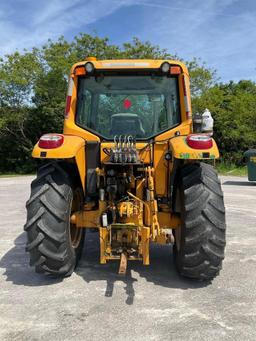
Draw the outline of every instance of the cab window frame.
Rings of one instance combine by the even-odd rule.
[[[77,95],[75,117],[75,124],[82,129],[86,130],[100,138],[104,141],[113,141],[115,136],[109,137],[105,136],[97,131],[86,125],[83,125],[78,122],[78,110],[79,100],[78,96],[79,92],[79,87],[82,80],[88,78],[92,77],[111,76],[149,76],[155,75],[160,76],[165,76],[175,79],[176,85],[176,94],[178,106],[178,113],[179,119],[175,125],[169,126],[165,129],[153,134],[149,136],[141,137],[136,137],[136,140],[141,141],[146,141],[154,139],[155,137],[168,131],[180,125],[182,121],[182,117],[180,97],[180,92],[178,75],[164,75],[159,73],[159,70],[148,71],[142,70],[144,71],[137,70],[133,72],[129,70],[124,70],[121,72],[115,72],[111,71],[105,71],[97,74],[81,76],[78,76],[77,89]],[[96,117],[92,113],[94,107],[99,105],[99,104],[96,98],[101,94],[92,95],[90,89],[85,89],[90,93],[93,100],[91,102],[91,108],[90,113],[87,117],[86,121],[88,125],[88,120],[91,120],[91,117]],[[166,105],[167,110],[166,112],[168,118],[168,111],[170,112],[167,106],[171,107],[171,103],[167,100]],[[169,116],[168,120],[171,118]]]

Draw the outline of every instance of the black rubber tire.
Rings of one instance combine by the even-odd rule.
[[[174,258],[177,270],[183,276],[199,280],[211,280],[218,275],[222,267],[222,261],[224,258],[226,225],[225,222],[225,211],[223,198],[223,194],[216,170],[210,165],[203,163],[195,163],[186,165],[181,169],[179,179],[179,189],[182,223],[179,232],[174,230],[175,237],[174,252]]]
[[[56,162],[52,162],[45,165],[38,170],[37,178],[31,184],[31,195],[26,204],[27,212],[27,221],[23,229],[27,232],[27,244],[26,249],[30,254],[30,265],[35,267],[35,271],[41,273],[48,273],[63,277],[71,275],[81,255],[84,239],[84,231],[82,231],[81,240],[75,249],[72,245],[70,234],[70,216],[74,190],[82,191],[79,186],[72,183],[70,178],[61,165]]]

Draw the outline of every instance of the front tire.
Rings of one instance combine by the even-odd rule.
[[[40,168],[38,172],[37,177],[31,184],[31,195],[26,204],[27,210],[27,221],[23,229],[27,232],[27,244],[26,249],[30,255],[30,265],[35,266],[36,272],[53,274],[59,276],[67,276],[71,275],[81,255],[84,239],[84,229],[77,229],[75,225],[70,224],[70,217],[73,212],[81,209],[83,201],[83,193],[81,187],[72,183],[68,174],[58,162],[52,162]]]
[[[215,169],[210,165],[203,163],[195,163],[186,165],[181,169],[178,187],[179,187],[179,192],[181,211],[181,217],[182,223],[180,228],[174,230],[175,237],[174,256],[176,267],[179,273],[183,276],[200,280],[211,280],[218,275],[221,268],[224,257],[226,224],[225,223],[225,211],[221,186]]]

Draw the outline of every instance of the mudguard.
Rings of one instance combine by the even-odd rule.
[[[77,165],[82,185],[84,191],[85,189],[85,175],[86,169],[85,150],[85,146],[86,142],[83,138],[76,136],[68,135],[64,135],[64,141],[62,145],[56,148],[50,149],[39,148],[38,142],[34,147],[32,154],[32,157],[36,158],[45,159],[73,159]]]
[[[173,158],[180,159],[192,159],[196,160],[205,159],[215,159],[219,158],[219,151],[216,143],[213,138],[213,145],[211,148],[207,149],[196,149],[192,148],[187,144],[186,140],[186,136],[178,136],[173,138],[172,138],[169,143],[170,143],[170,149],[172,153]]]

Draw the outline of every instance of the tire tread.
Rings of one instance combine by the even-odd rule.
[[[196,163],[185,166],[181,171],[180,183],[179,187],[183,198],[183,208],[182,215],[183,225],[182,229],[184,237],[180,251],[178,251],[175,245],[175,259],[177,270],[181,275],[199,280],[211,280],[218,275],[222,267],[222,262],[224,258],[226,225],[225,222],[225,209],[223,199],[223,194],[216,170],[210,165],[202,163]]]
[[[27,221],[23,228],[27,233],[27,240],[26,249],[30,254],[30,265],[35,267],[35,271],[41,273],[48,273],[61,276],[69,276],[74,269],[77,261],[77,254],[71,246],[68,232],[67,231],[67,226],[69,219],[69,212],[72,199],[72,185],[66,172],[55,160],[43,166],[38,170],[38,174],[36,179],[31,182],[31,195],[26,204],[27,212]]]

